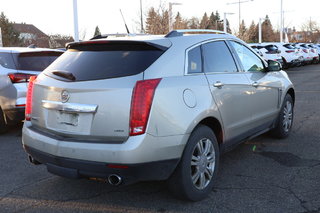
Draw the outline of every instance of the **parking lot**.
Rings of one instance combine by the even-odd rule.
[[[220,172],[213,191],[207,199],[195,203],[178,200],[169,193],[164,182],[149,182],[120,187],[113,187],[104,183],[85,180],[71,180],[52,175],[46,171],[44,166],[35,166],[30,164],[21,145],[21,127],[12,128],[8,133],[0,136],[0,212],[269,212],[289,212],[299,212],[303,213],[320,212],[320,99],[320,65],[311,65],[303,67],[293,68],[287,71],[296,88],[296,99],[294,125],[290,137],[284,140],[276,140],[266,134],[245,143],[222,156],[220,167]]]

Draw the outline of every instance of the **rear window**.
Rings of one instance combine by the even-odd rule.
[[[0,53],[0,66],[10,69],[16,69],[13,59],[12,54],[10,53]]]
[[[265,48],[266,49],[271,52],[272,51],[277,51],[278,49],[276,46],[272,45],[269,45],[265,46]]]
[[[294,47],[290,44],[287,44],[283,45],[285,48],[290,49],[295,49],[295,47]]]
[[[72,80],[77,81],[95,80],[113,78],[135,75],[144,71],[162,55],[166,48],[155,46],[141,42],[110,42],[108,43],[93,43],[74,45],[57,60],[46,69],[45,74],[58,79],[62,80],[57,72],[67,73],[69,75],[74,76]]]
[[[62,54],[64,52],[56,52],[44,51],[42,52],[35,52],[17,53],[13,53],[13,58],[16,66],[18,70],[38,71],[42,71],[46,68]]]

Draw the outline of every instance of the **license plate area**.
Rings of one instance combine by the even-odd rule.
[[[70,112],[58,110],[46,110],[47,117],[46,122],[46,128],[56,132],[61,133],[65,135],[90,135],[91,133],[91,128],[94,115],[93,113],[82,113]]]
[[[68,112],[58,111],[57,116],[57,122],[61,124],[73,126],[78,126],[79,116],[79,114],[77,113],[72,113]]]

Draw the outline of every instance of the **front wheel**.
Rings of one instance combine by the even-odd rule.
[[[276,123],[275,127],[271,132],[273,135],[274,136],[281,139],[284,138],[288,137],[289,134],[292,128],[294,113],[294,105],[292,97],[288,94],[287,94],[284,99],[280,112],[276,121]]]
[[[175,171],[171,177],[168,181],[169,187],[174,194],[183,199],[187,199],[193,201],[198,201],[204,199],[212,190],[215,177],[216,176],[219,163],[219,147],[215,136],[213,132],[209,127],[203,125],[199,125],[191,134],[179,164]]]

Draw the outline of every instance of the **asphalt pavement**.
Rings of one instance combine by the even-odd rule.
[[[320,73],[320,65],[311,65],[286,70],[296,88],[296,96],[295,115],[293,129],[289,138],[282,140],[274,139],[266,134],[240,145],[232,151],[225,154],[221,157],[220,171],[213,190],[208,198],[199,202],[189,202],[178,200],[167,190],[165,182],[147,182],[121,187],[113,187],[104,183],[86,180],[70,180],[50,174],[43,165],[35,166],[30,164],[21,144],[21,126],[11,128],[8,133],[0,135],[0,212],[25,212],[29,213],[39,212],[43,213],[54,212],[128,212],[132,213],[145,212],[222,212],[313,213],[320,212]]]

